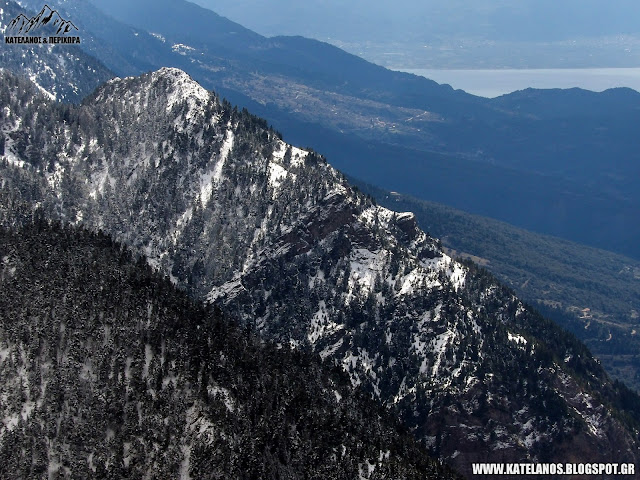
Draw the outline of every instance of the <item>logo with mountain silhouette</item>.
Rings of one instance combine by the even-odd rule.
[[[46,3],[41,10],[36,16],[29,18],[23,14],[18,15],[8,26],[7,31],[20,35],[26,35],[36,30],[46,26],[54,27],[56,35],[62,35],[70,33],[74,31],[78,31],[78,29],[71,21],[63,19],[57,11],[51,9]]]
[[[79,37],[72,35],[79,31],[72,21],[64,19],[57,11],[45,4],[37,15],[30,17],[22,13],[12,20],[7,27],[5,33],[5,43],[17,43],[32,44],[36,43],[45,44],[70,43],[80,43]],[[46,32],[48,36],[35,36],[36,33]]]

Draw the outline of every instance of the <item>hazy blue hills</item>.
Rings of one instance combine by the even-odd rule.
[[[254,46],[264,39],[262,36],[209,10],[190,2],[182,2],[178,3],[170,0],[130,2],[118,0],[112,2],[104,0],[96,0],[90,2],[106,11],[116,19],[125,24],[134,26],[155,33],[160,33],[169,37],[180,37],[194,46],[199,46],[223,45],[230,50],[240,51]]]
[[[232,0],[198,0],[199,4],[204,5],[264,35],[302,35],[329,42],[376,63],[398,69],[417,68],[467,69],[474,68],[574,68],[635,66],[638,62],[639,29],[636,20],[640,12],[636,1],[626,0],[609,5],[597,0],[585,1],[569,0],[562,2],[527,0],[516,2],[497,0],[474,1],[452,0],[447,2],[404,0],[392,3],[355,0],[347,4],[337,1],[310,1],[303,3],[282,0],[266,3],[254,0],[239,3]]]

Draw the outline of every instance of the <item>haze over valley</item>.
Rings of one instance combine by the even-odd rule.
[[[443,2],[435,0],[402,0],[394,2],[356,0],[349,2],[311,0],[303,3],[286,0],[277,0],[267,3],[254,0],[235,1],[225,0],[197,0],[201,4],[264,35],[300,35],[328,42],[375,63],[394,69],[506,69],[639,67],[640,63],[640,28],[636,19],[640,17],[640,6],[632,0],[623,0],[609,3],[598,0],[565,0],[561,2],[546,0],[524,0],[516,2],[505,0],[458,0]]]

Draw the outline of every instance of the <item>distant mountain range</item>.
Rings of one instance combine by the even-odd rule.
[[[623,0],[608,5],[598,0],[566,0],[560,3],[547,0],[523,0],[516,2],[501,0],[450,0],[446,2],[435,0],[401,0],[393,3],[378,1],[353,0],[346,4],[337,0],[308,0],[303,4],[289,0],[276,0],[266,3],[259,0],[247,0],[240,3],[232,0],[200,0],[196,2],[264,35],[300,35],[328,42],[375,63],[396,69],[419,68],[444,69],[565,68],[632,67],[639,64],[640,29],[635,19],[640,16],[640,9],[634,0]]]
[[[532,42],[555,42],[583,38],[637,34],[640,30],[634,19],[640,15],[640,6],[632,0],[621,0],[614,5],[607,5],[597,0],[566,0],[559,4],[550,0],[522,0],[516,3],[505,0],[451,0],[446,3],[435,0],[400,0],[392,4],[376,1],[354,0],[348,4],[335,0],[310,0],[301,5],[291,0],[274,0],[267,6],[258,0],[247,0],[240,4],[231,0],[198,0],[197,3],[265,35],[300,35],[322,39],[331,37],[347,42],[357,41],[379,43],[386,39],[390,44],[413,40],[417,44],[436,46],[438,40],[458,37],[462,45],[468,38],[476,38],[487,43],[506,41],[517,43]]]

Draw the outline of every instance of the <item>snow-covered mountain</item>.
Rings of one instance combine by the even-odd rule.
[[[2,223],[17,223],[34,211],[106,231],[145,254],[151,264],[197,296],[214,303],[263,336],[283,346],[311,351],[347,372],[354,388],[359,388],[396,413],[421,442],[464,473],[473,461],[612,461],[637,462],[640,412],[622,386],[611,383],[584,346],[523,305],[514,295],[477,267],[457,262],[444,254],[437,241],[418,229],[411,213],[392,213],[358,192],[317,153],[288,145],[262,120],[236,108],[200,86],[181,70],[165,68],[139,77],[111,80],[77,107],[56,105],[19,80],[4,72],[0,96],[2,143]]]

